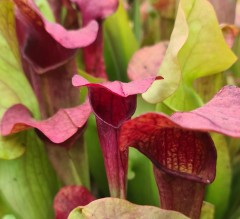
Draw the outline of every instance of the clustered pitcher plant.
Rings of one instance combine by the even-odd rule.
[[[237,219],[240,215],[239,183],[240,175],[240,111],[239,64],[237,58],[239,51],[239,26],[238,1],[221,0],[72,0],[0,0],[0,144],[0,219],[39,219],[122,218],[197,219],[224,218]]]

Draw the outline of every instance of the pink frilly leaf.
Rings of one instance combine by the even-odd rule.
[[[137,51],[133,56],[128,65],[128,67],[127,71],[129,79],[134,80],[142,79],[151,76],[153,77],[157,75],[159,69],[166,51],[168,44],[168,42],[161,42],[157,44],[152,46],[145,47]]]
[[[75,75],[72,81],[74,86],[79,87],[86,86],[89,90],[89,98],[93,111],[98,118],[102,120],[106,123],[116,128],[120,126],[122,122],[128,120],[132,116],[135,111],[136,105],[136,95],[145,92],[153,82],[157,78],[153,77],[149,77],[144,79],[134,81],[127,83],[117,81],[111,82],[105,82],[97,84],[88,82],[88,81],[79,75]]]
[[[233,86],[225,86],[216,94],[212,100],[211,100],[205,105],[197,109],[190,112],[177,112],[170,117],[178,124],[186,129],[197,130],[205,132],[215,132],[229,136],[239,138],[240,136],[240,110],[239,112],[240,104],[240,88]]]
[[[64,187],[59,191],[55,197],[54,201],[55,219],[67,219],[71,211],[75,208],[79,206],[83,206],[86,205],[95,200],[94,196],[84,187],[82,186],[68,186]]]
[[[73,56],[77,48],[85,47],[92,43],[96,38],[98,30],[98,24],[96,21],[92,21],[82,28],[77,30],[66,30],[60,25],[56,23],[50,23],[42,16],[37,8],[34,3],[30,0],[25,1],[23,0],[14,0],[15,5],[17,6],[15,14],[16,14],[16,25],[18,38],[21,49],[23,55],[35,68],[37,72],[42,73],[48,70],[58,67],[71,57]]]
[[[3,116],[1,123],[1,135],[6,136],[12,134],[31,128],[35,128],[45,135],[52,142],[57,144],[65,142],[67,140],[80,130],[83,129],[86,123],[91,112],[90,104],[87,102],[77,107],[59,110],[57,113],[48,119],[41,121],[37,121],[33,119],[29,110],[25,106],[21,104],[17,104],[8,109]]]

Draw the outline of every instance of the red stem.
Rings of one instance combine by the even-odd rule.
[[[113,127],[105,123],[101,120],[97,118],[96,117],[99,138],[104,158],[105,167],[107,175],[111,197],[113,197],[125,199],[126,197],[126,177],[127,169],[128,155],[128,151],[124,152],[120,152],[118,145],[118,135],[119,129]]]
[[[83,49],[83,59],[84,57],[85,68],[86,72],[95,77],[99,77],[107,79],[107,75],[106,73],[104,60],[103,53],[103,29],[102,24],[103,23],[99,22],[99,29],[97,37],[95,41],[90,45],[84,48]]]
[[[201,209],[203,201],[205,188],[205,184],[182,178],[178,176],[174,176],[164,172],[155,167],[154,168],[154,172],[160,196],[161,208],[169,210],[172,210],[180,212],[192,219],[199,219],[200,217]]]

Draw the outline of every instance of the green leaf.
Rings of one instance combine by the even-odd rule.
[[[8,137],[4,137],[0,136],[0,159],[11,160],[9,159],[14,159],[22,155],[25,151],[25,146],[24,135],[22,134],[18,134]]]
[[[240,217],[240,207],[238,207],[234,213],[229,217],[227,218],[232,219],[239,219]]]
[[[8,204],[7,202],[3,197],[1,191],[0,193],[0,217],[1,219],[4,218],[5,215],[13,215],[17,217],[18,219],[20,218],[19,215],[18,216],[15,211],[14,213],[12,208],[11,210],[11,208]]]
[[[199,1],[196,0],[192,1],[192,6],[189,7],[189,1],[183,0],[182,6],[185,12],[189,11],[189,13],[186,13],[189,30],[189,34],[188,39],[178,55],[179,59],[184,80],[189,84],[190,84],[197,78],[214,74],[223,71],[227,69],[236,61],[236,57],[229,48],[225,41],[221,30],[218,23],[215,12],[212,6],[209,2],[205,0]]]
[[[226,75],[222,72],[220,73],[209,76],[203,77],[196,80],[194,84],[195,89],[200,96],[204,103],[206,103],[210,101],[214,96],[223,86],[227,84],[225,76]]]
[[[9,215],[5,215],[1,218],[4,219],[18,219],[13,215],[7,214]]]
[[[211,134],[214,141],[218,155],[217,162],[216,179],[211,185],[207,187],[206,192],[206,199],[210,202],[215,205],[215,218],[218,219],[224,218],[224,216],[228,207],[230,197],[232,177],[231,164],[231,160],[229,150],[229,145],[224,136],[217,134]],[[216,93],[226,83],[224,77],[223,73],[219,73],[217,74],[200,78],[194,82],[197,90],[204,102],[208,102]],[[225,198],[218,198],[223,197]]]
[[[41,12],[48,21],[52,22],[56,21],[55,20],[53,13],[47,0],[34,0],[35,3]]]
[[[144,205],[148,205],[159,206],[159,195],[155,179],[153,172],[153,167],[151,161],[142,154],[137,151],[136,149],[130,148],[129,155],[129,163],[131,163],[131,170],[134,174],[134,177],[132,179],[128,180],[128,189],[127,194],[128,200],[134,203]]]
[[[138,95],[137,98],[137,106],[139,107],[137,107],[135,112],[133,116],[134,117],[138,116],[142,114],[150,111],[154,111],[155,107],[155,105],[147,103],[148,102],[144,101],[141,95]]]
[[[130,179],[128,176],[127,196],[129,201],[137,204],[146,205],[150,205],[159,206],[159,195],[155,179],[153,172],[153,167],[151,161],[142,154],[137,151],[137,150],[133,148],[129,148],[129,166],[128,171],[132,173],[133,177]],[[150,111],[154,111],[155,105],[150,104],[146,102],[142,99],[141,95],[137,95],[137,108],[133,117],[137,116]]]
[[[178,110],[189,110],[200,105],[199,98],[192,88],[193,81],[197,78],[218,73],[227,69],[236,61],[236,57],[231,51],[226,44],[223,36],[218,24],[215,13],[210,3],[206,0],[181,0],[179,6],[174,28],[166,54],[162,64],[157,75],[161,75],[164,79],[155,81],[147,92],[143,94],[144,99],[152,103],[158,103],[169,97],[164,103]],[[195,97],[191,100],[195,102],[189,106],[187,106],[181,102],[190,97]]]
[[[170,116],[171,115],[175,112],[176,112],[176,109],[171,108],[163,102],[158,104],[157,103],[155,111],[157,112],[161,112],[165,114]]]
[[[228,208],[228,211],[226,215],[226,218],[237,219],[240,217],[240,178],[240,155],[238,151],[238,155],[234,157],[232,164],[233,175],[231,189],[231,193],[230,200]],[[231,145],[230,145],[231,147],[233,146]],[[238,140],[240,139],[235,139]]]
[[[231,189],[232,176],[231,163],[228,147],[225,137],[221,135],[217,134],[213,134],[211,135],[214,141],[217,151],[217,162],[216,177],[213,183],[207,187],[206,191],[205,200],[215,205],[215,218],[218,219],[224,218],[224,214],[225,214],[228,207]]]
[[[19,215],[18,219],[33,219],[53,218],[53,212],[52,205],[53,199],[58,189],[57,183],[56,179],[55,174],[48,161],[43,144],[40,142],[33,131],[28,131],[26,136],[25,143],[27,147],[26,153],[20,158],[13,160],[0,160],[0,190],[3,197],[7,202],[10,207]]]
[[[165,210],[156,207],[150,206],[142,206],[133,204],[127,201],[122,199],[112,198],[105,198],[103,199],[98,199],[83,207],[79,207],[73,210],[70,214],[68,218],[71,219],[89,219],[94,217],[99,219],[110,218],[119,218],[123,219],[136,218],[152,219],[156,218],[167,219],[186,219],[189,218],[177,212]]]
[[[127,14],[120,0],[119,8],[116,13],[107,19],[104,24],[104,40],[105,46],[104,51],[105,55],[106,69],[110,80],[114,80],[127,81],[127,69],[128,63],[130,59],[133,54],[138,48],[138,43],[130,27],[130,23]]]
[[[157,75],[161,75],[164,79],[164,80],[155,81],[147,91],[143,94],[143,98],[147,101],[151,103],[158,103],[165,99],[173,93],[177,88],[179,84],[181,79],[181,75],[180,68],[178,60],[178,54],[180,50],[183,46],[187,39],[188,35],[188,28],[185,16],[183,9],[179,7],[175,23],[175,25],[169,44],[167,51],[161,66]]]
[[[16,65],[16,63],[14,59],[9,59],[11,58],[7,56],[11,53],[15,58],[15,59],[19,61],[19,57],[18,46],[17,40],[15,32],[15,19],[13,13],[13,4],[11,1],[7,0],[1,0],[0,3],[0,35],[6,40],[7,44],[8,45],[2,45],[2,39],[1,42],[1,46],[5,49],[3,53],[2,49],[1,58],[5,58],[5,61],[14,66]],[[11,51],[8,51],[6,47],[10,47],[8,49]],[[5,53],[6,50],[7,53]]]
[[[13,11],[13,3],[8,0],[0,0],[0,51],[1,49],[0,58],[0,91],[1,95],[0,102],[0,118],[1,118],[6,109],[14,104],[19,103],[23,103],[33,111],[31,112],[35,112],[35,116],[38,116],[37,103],[32,90],[24,75],[23,75],[19,60],[18,47],[15,31],[15,27]],[[18,134],[6,138],[0,136],[0,158],[5,159],[13,159],[20,156],[24,153],[25,149],[24,142],[24,134]]]
[[[211,204],[207,202],[203,202],[202,208],[201,211],[200,219],[214,219],[214,205]]]
[[[139,43],[141,42],[142,35],[141,28],[141,23],[140,6],[140,2],[137,0],[135,0],[133,3],[133,7],[132,5],[133,11],[133,20],[132,18],[133,22],[133,31],[135,36]]]
[[[49,162],[43,145],[37,137],[34,131],[28,131],[16,135],[10,136],[6,138],[0,137],[0,157],[4,159],[9,159],[18,158],[13,160],[0,160],[0,200],[3,204],[1,210],[7,214],[12,214],[18,219],[33,219],[53,218],[52,202],[58,186],[55,174]],[[6,109],[16,103],[22,103],[30,109],[35,118],[39,118],[38,105],[34,94],[29,84],[22,71],[18,50],[18,46],[16,36],[12,1],[8,0],[1,0],[0,3],[0,87],[1,96],[0,101],[0,119]],[[20,157],[23,153],[27,149],[24,155]]]
[[[201,106],[202,104],[203,106],[203,102],[199,95],[196,93],[192,87],[188,86],[184,83],[180,83],[179,87],[176,92],[171,97],[167,98],[164,102],[164,104],[175,111],[182,111],[191,110]]]

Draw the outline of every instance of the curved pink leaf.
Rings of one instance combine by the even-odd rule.
[[[101,89],[102,88],[108,90],[116,95],[124,97],[127,97],[133,95],[140,94],[146,91],[156,78],[156,80],[160,79],[155,77],[149,77],[142,79],[133,81],[126,83],[118,81],[108,82],[103,82],[98,84],[89,82],[85,79],[79,75],[75,75],[72,80],[73,85],[77,87],[87,86],[89,88],[97,88]]]
[[[18,37],[21,49],[23,54],[25,58],[29,60],[38,72],[44,72],[50,69],[55,68],[60,65],[74,55],[77,48],[85,47],[92,43],[96,38],[98,30],[98,25],[96,21],[92,21],[84,27],[78,30],[68,30],[64,29],[61,25],[55,23],[51,23],[44,19],[37,8],[31,0],[26,1],[22,0],[13,0],[17,7],[16,12],[16,25]]]
[[[75,208],[79,206],[83,206],[86,205],[95,200],[94,196],[84,187],[80,186],[68,186],[64,187],[59,191],[55,197],[54,201],[55,219],[67,219],[71,211]]]
[[[224,86],[214,97],[214,98],[205,105],[197,109],[190,112],[177,112],[170,117],[178,124],[183,127],[187,129],[203,131],[208,132],[215,132],[223,134],[228,136],[240,138],[240,110],[239,112],[240,105],[240,88],[233,86]]]
[[[105,122],[114,127],[119,127],[122,123],[124,121],[130,118],[135,111],[136,105],[136,95],[145,92],[155,79],[155,77],[150,77],[140,80],[133,81],[128,83],[118,82],[120,81],[109,82],[105,82],[97,84],[93,83],[89,83],[86,79],[78,75],[75,75],[72,81],[74,86],[79,87],[86,86],[89,90],[89,99],[93,110],[96,116]]]
[[[129,79],[134,80],[136,80],[144,78],[151,76],[153,77],[157,75],[159,69],[166,51],[168,44],[168,42],[161,42],[157,44],[152,46],[145,47],[136,52],[133,56],[128,65],[128,67],[127,71]]]
[[[120,150],[125,150],[129,146],[135,147],[149,158],[153,162],[155,166],[164,171],[169,173],[196,181],[205,183],[209,183],[213,181],[215,177],[216,153],[215,148],[210,136],[206,133],[199,132],[195,131],[187,130],[180,126],[167,116],[156,113],[147,113],[126,122],[122,125],[121,129],[119,142],[120,146]]]
[[[91,110],[90,106],[88,102],[87,102],[77,107],[59,110],[55,115],[46,120],[41,121],[37,121],[33,119],[29,110],[25,106],[21,104],[17,104],[8,109],[3,116],[1,123],[1,135],[5,136],[25,130],[29,128],[35,128],[41,132],[50,140],[55,143],[59,144],[64,142],[74,135],[79,129],[83,129],[85,125],[90,114]]]
[[[118,0],[88,0],[90,1],[82,0],[72,0],[72,2],[77,4],[79,8],[82,13],[83,19],[85,23],[91,20],[102,20],[108,16],[109,16],[115,12],[118,6]]]

